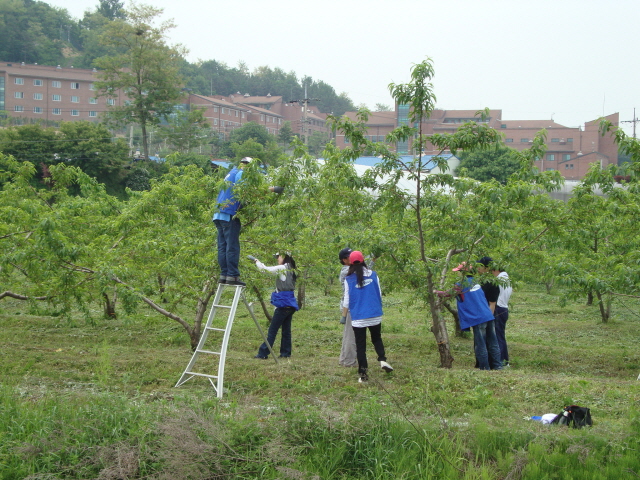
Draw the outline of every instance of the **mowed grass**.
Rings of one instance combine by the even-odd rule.
[[[262,340],[250,316],[241,304],[233,326],[226,363],[224,398],[218,399],[206,378],[193,378],[179,388],[173,388],[192,355],[187,335],[177,323],[144,308],[134,316],[119,315],[118,319],[103,320],[98,304],[90,317],[63,318],[45,306],[4,299],[0,304],[0,347],[2,395],[0,426],[0,478],[19,478],[44,473],[56,476],[32,478],[224,478],[338,478],[506,478],[572,478],[562,456],[545,466],[536,468],[536,462],[569,450],[572,462],[594,475],[574,478],[606,478],[604,468],[615,468],[619,478],[637,478],[640,463],[627,465],[628,456],[640,457],[637,441],[630,442],[640,427],[640,301],[627,298],[614,300],[612,321],[602,324],[597,307],[575,302],[560,308],[558,292],[547,293],[541,285],[520,286],[513,295],[507,331],[512,367],[503,371],[482,372],[474,369],[473,337],[456,337],[450,328],[450,342],[455,361],[452,369],[441,369],[426,305],[412,302],[412,291],[394,292],[384,296],[383,340],[394,372],[388,375],[376,367],[372,346],[368,346],[371,372],[369,385],[358,385],[356,369],[337,366],[342,334],[337,287],[327,295],[308,289],[305,308],[293,316],[293,357],[278,362],[253,359]],[[560,412],[568,403],[590,407],[595,425],[589,430],[565,430],[525,420],[531,416]],[[195,370],[216,375],[215,358],[201,356]],[[257,305],[253,306],[264,330],[268,326]],[[219,341],[212,335],[208,347],[217,351]],[[595,457],[593,466],[584,460],[587,453]],[[190,320],[191,313],[183,310],[180,314]]]

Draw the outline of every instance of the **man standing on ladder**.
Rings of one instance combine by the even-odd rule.
[[[240,202],[235,195],[234,188],[241,180],[244,167],[254,160],[250,157],[245,157],[240,160],[238,167],[234,167],[225,178],[229,186],[220,190],[216,202],[217,210],[213,217],[217,230],[218,263],[221,269],[219,283],[240,286],[247,286],[240,279],[239,265],[240,253],[240,243],[239,238],[242,224],[236,214],[241,207]],[[281,193],[284,188],[275,186],[268,189],[273,192]]]

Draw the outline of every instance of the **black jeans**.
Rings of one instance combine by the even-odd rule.
[[[366,330],[369,329],[371,336],[371,341],[378,356],[378,361],[386,361],[385,351],[381,335],[381,323],[368,327],[353,327],[355,337],[357,358],[358,361],[359,373],[367,373],[368,365],[366,354]]]
[[[267,339],[270,345],[273,347],[279,329],[282,328],[282,332],[280,350],[280,357],[290,357],[292,349],[291,323],[293,314],[297,311],[292,307],[286,307],[284,308],[276,308],[269,327],[267,335]],[[270,352],[265,342],[259,347],[258,356],[263,358],[267,358]]]

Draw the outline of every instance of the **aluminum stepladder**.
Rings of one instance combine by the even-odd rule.
[[[185,370],[174,387],[178,387],[195,376],[207,377],[216,392],[218,398],[222,398],[223,392],[224,371],[229,338],[240,299],[244,303],[277,365],[278,361],[252,309],[252,304],[248,303],[244,294],[244,286],[218,284],[218,286],[209,315],[198,344]],[[195,364],[200,354],[219,355],[218,366],[218,375],[213,375],[194,371]],[[210,333],[222,334],[222,343],[219,351],[206,350],[204,347]],[[214,327],[213,323],[218,309],[229,311],[224,328]],[[225,288],[234,289],[232,305],[221,305],[221,298]]]

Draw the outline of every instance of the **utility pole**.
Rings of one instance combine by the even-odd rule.
[[[308,122],[307,117],[308,110],[307,108],[309,101],[320,101],[320,99],[314,98],[308,98],[307,91],[307,87],[305,83],[305,98],[300,100],[292,100],[288,103],[297,103],[303,107],[303,117],[301,129],[301,133],[303,137],[303,142],[305,146],[308,146],[307,123]]]
[[[622,121],[619,123],[632,123],[633,125],[633,137],[635,140],[636,136],[636,125],[640,120],[636,116],[636,112],[634,107],[633,120],[627,121]]]

